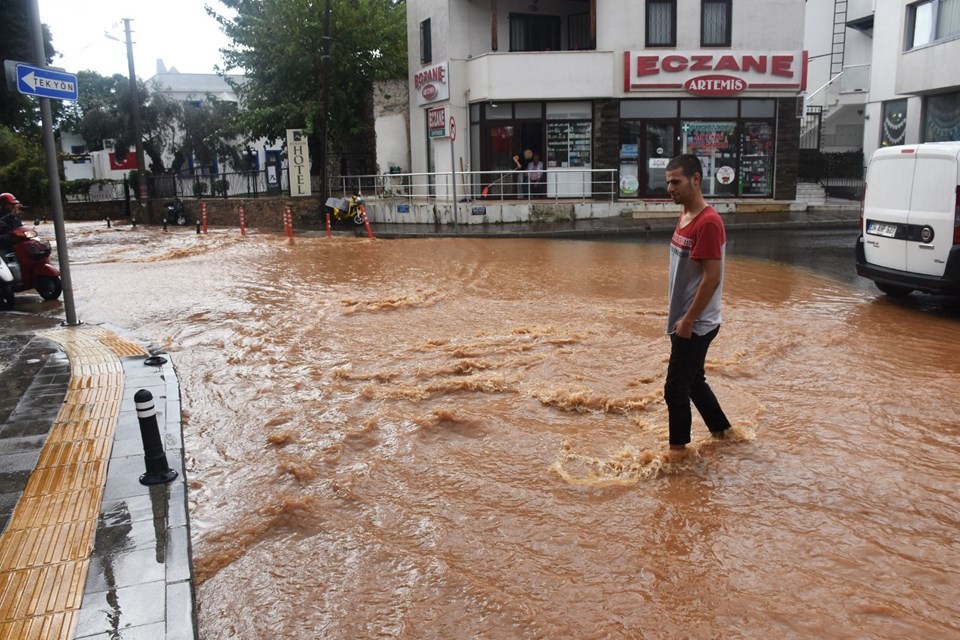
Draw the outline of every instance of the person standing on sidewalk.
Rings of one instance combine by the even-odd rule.
[[[664,396],[669,415],[669,445],[671,450],[682,450],[691,440],[691,400],[714,437],[723,438],[731,425],[706,381],[704,367],[707,351],[721,324],[721,300],[726,240],[724,224],[717,211],[704,200],[701,184],[703,172],[700,160],[692,154],[684,154],[671,159],[666,168],[667,189],[674,202],[682,206],[682,212],[671,241],[669,275],[669,306],[666,330],[671,340],[671,350],[664,390]]]

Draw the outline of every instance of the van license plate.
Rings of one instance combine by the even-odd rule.
[[[868,224],[867,229],[867,234],[877,235],[890,238],[895,237],[897,232],[897,225],[893,224],[888,224],[870,221]]]

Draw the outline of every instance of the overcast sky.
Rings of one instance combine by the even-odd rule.
[[[60,54],[51,64],[72,73],[89,69],[104,75],[119,73],[126,76],[128,71],[123,20],[130,17],[136,76],[145,81],[156,74],[158,58],[162,59],[168,70],[172,67],[183,73],[214,73],[214,65],[223,64],[218,50],[229,43],[214,19],[206,14],[204,5],[209,4],[220,13],[225,9],[217,0],[167,0],[163,1],[125,0],[38,0],[41,19],[52,30],[53,44]],[[105,30],[121,41],[110,40],[104,35]]]

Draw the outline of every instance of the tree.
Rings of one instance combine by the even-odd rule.
[[[233,42],[224,51],[224,72],[236,69],[245,70],[245,79],[234,86],[242,106],[237,115],[237,127],[248,138],[283,139],[286,128],[304,128],[311,136],[311,152],[319,158],[316,135],[323,120],[321,79],[325,0],[221,0],[222,4],[236,12],[234,18],[222,15],[207,7]],[[406,26],[405,3],[401,0],[332,0],[330,104],[328,128],[331,147],[342,152],[359,139],[369,141],[373,131],[372,88],[374,80],[401,78],[406,76]]]
[[[13,60],[36,64],[34,53],[29,5],[28,0],[0,0],[0,60]],[[39,100],[9,89],[5,83],[0,83],[0,125],[8,127],[12,131],[33,136],[38,140],[42,129]],[[53,47],[51,34],[46,24],[42,26],[46,63],[50,63],[57,52]],[[51,100],[51,108],[56,119],[62,105],[61,100]]]
[[[135,145],[132,121],[132,104],[129,79],[122,75],[103,76],[93,71],[82,71],[78,73],[79,99],[67,108],[61,119],[61,127],[82,134],[88,148],[93,151],[103,149],[103,141],[109,139],[115,140],[115,156],[121,161]],[[163,159],[163,153],[173,151],[174,136],[182,116],[181,105],[160,92],[149,90],[145,83],[138,81],[138,91],[140,98],[141,125],[145,152],[150,160],[150,168],[153,173],[163,173],[165,169]]]
[[[188,102],[183,105],[181,125],[182,139],[177,148],[177,152],[173,167],[174,172],[179,171],[186,158],[193,157],[197,165],[210,169],[215,162],[226,160],[236,171],[241,168],[242,162],[240,154],[233,141],[231,131],[228,124],[236,115],[236,105],[231,102],[220,100],[208,94],[203,102]]]

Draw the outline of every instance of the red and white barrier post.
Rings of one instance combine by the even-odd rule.
[[[246,236],[245,213],[244,205],[240,205],[239,210],[240,231],[242,236]]]
[[[329,211],[326,214],[326,234],[327,238],[331,238],[332,236],[331,219]]]
[[[206,201],[202,201],[201,208],[202,226],[202,230],[205,235],[207,232],[207,206]]]
[[[363,223],[365,227],[367,232],[368,238],[375,238],[371,228],[365,209],[365,207],[361,205],[361,212]]]
[[[292,243],[294,238],[294,234],[292,222],[292,212],[289,205],[285,207],[284,216],[284,225],[286,234],[289,239],[290,243]]]

